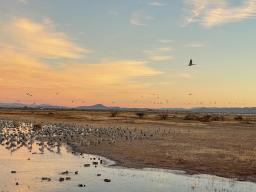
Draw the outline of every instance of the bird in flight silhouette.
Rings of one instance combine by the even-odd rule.
[[[194,65],[197,65],[193,63],[192,59],[191,58],[188,66],[190,66],[190,67]]]

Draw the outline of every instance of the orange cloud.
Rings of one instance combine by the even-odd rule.
[[[170,52],[174,50],[172,47],[162,47],[152,50],[146,50],[145,52],[147,55],[149,60],[157,62],[168,61],[176,59],[174,58],[175,57],[169,54],[171,54]]]
[[[103,101],[110,103],[116,97],[128,99],[140,92],[144,92],[148,90],[147,84],[137,80],[137,78],[154,76],[162,73],[150,67],[149,67],[145,61],[127,60],[106,60],[96,63],[77,62],[76,58],[80,57],[82,53],[86,53],[86,49],[81,48],[67,38],[63,33],[55,32],[51,26],[49,30],[44,24],[36,23],[27,19],[16,19],[7,26],[4,31],[7,37],[4,41],[0,55],[0,63],[1,71],[0,88],[3,92],[0,96],[0,100],[13,99],[22,99],[26,101],[42,102],[62,104],[71,104],[71,99],[76,99],[80,100],[86,98],[97,103],[97,99]],[[54,67],[44,63],[44,58],[69,58],[69,64],[64,63]],[[26,91],[33,92],[33,98],[28,98],[25,95]],[[56,100],[56,96],[53,96],[53,93],[61,91],[61,97]]]
[[[49,24],[37,23],[28,19],[24,18],[18,18],[20,19],[15,19],[5,26],[5,28],[3,32],[6,40],[2,40],[2,42],[10,47],[15,48],[19,51],[21,51],[27,54],[32,55],[37,57],[52,58],[70,58],[72,59],[81,57],[84,54],[86,54],[90,51],[87,49],[81,48],[77,45],[69,40],[69,38],[63,33],[54,31],[53,27]]]

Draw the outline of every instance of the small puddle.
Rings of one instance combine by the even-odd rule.
[[[256,191],[256,183],[244,182],[207,175],[187,175],[180,172],[154,169],[129,169],[109,166],[114,162],[101,157],[87,154],[73,154],[67,146],[57,145],[53,145],[49,146],[47,143],[31,142],[24,143],[16,142],[15,146],[10,145],[14,138],[15,133],[18,129],[9,128],[7,129],[2,129],[2,145],[0,145],[0,192],[78,192],[83,191],[98,192],[102,191],[107,192],[157,192],[234,192],[249,192]],[[24,129],[24,134],[29,133],[30,129]],[[19,141],[25,136],[21,134]],[[5,137],[8,135],[8,142]]]

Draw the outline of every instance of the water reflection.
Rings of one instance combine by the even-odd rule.
[[[68,146],[62,146],[60,142],[55,142],[39,141],[36,139],[37,135],[31,123],[15,123],[11,121],[2,121],[0,124],[0,189],[1,192],[61,192],[68,192],[72,191],[76,192],[85,191],[97,192],[101,191],[108,192],[118,191],[127,192],[153,192],[157,191],[162,192],[240,192],[247,192],[256,191],[256,184],[248,182],[243,182],[206,175],[200,175],[190,176],[178,172],[150,169],[136,170],[105,166],[112,163],[112,162],[100,157],[84,154],[76,154],[72,153]]]

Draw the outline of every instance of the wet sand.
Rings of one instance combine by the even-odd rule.
[[[10,110],[2,109],[0,112],[0,118],[20,119],[41,122],[58,122],[83,125],[91,125],[95,128],[101,128],[106,129],[110,128],[115,129],[119,128],[132,131],[135,129],[142,131],[147,136],[142,139],[130,140],[119,139],[114,142],[87,146],[73,142],[72,146],[75,151],[89,153],[103,156],[116,161],[119,165],[131,168],[142,168],[146,167],[157,168],[163,168],[175,170],[183,170],[191,174],[198,173],[202,173],[243,180],[256,181],[256,126],[255,115],[245,115],[242,120],[234,120],[235,114],[224,114],[225,120],[221,121],[202,122],[197,120],[183,120],[187,114],[180,113],[174,114],[169,114],[168,120],[160,120],[159,113],[147,113],[143,119],[139,119],[134,112],[119,112],[118,117],[110,117],[110,111],[82,111],[28,110]],[[201,116],[205,114],[195,114]]]

